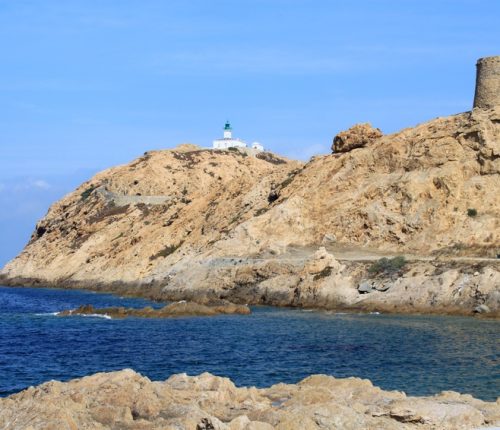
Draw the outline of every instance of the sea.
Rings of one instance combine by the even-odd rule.
[[[254,306],[251,315],[225,315],[209,317],[184,317],[168,319],[112,319],[101,316],[57,316],[57,312],[88,304],[98,307],[119,306],[140,308],[146,306],[160,307],[164,305],[146,300],[78,290],[45,289],[0,287],[0,396],[5,396],[52,379],[63,381],[99,372],[131,368],[153,380],[163,380],[176,373],[195,375],[205,372],[228,377],[238,386],[266,387],[279,382],[295,383],[312,374],[367,378],[382,389],[403,391],[410,395],[432,395],[447,389],[467,393],[484,400],[495,400],[500,394],[500,321],[460,317],[359,314]]]

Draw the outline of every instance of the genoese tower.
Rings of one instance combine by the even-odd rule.
[[[477,61],[476,82],[475,94],[473,107],[476,108],[488,109],[496,106],[500,106],[500,56],[489,57],[481,58]]]

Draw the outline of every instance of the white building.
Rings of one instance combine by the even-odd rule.
[[[217,139],[213,141],[213,149],[227,149],[231,147],[242,148],[247,148],[247,144],[243,141],[239,139],[232,137],[232,129],[229,121],[226,121],[224,128],[223,135],[223,139]],[[251,147],[254,151],[263,151],[264,149],[262,145],[258,142],[254,142]]]
[[[258,142],[253,142],[252,145],[252,149],[256,150],[257,151],[263,151],[264,149],[263,145]]]

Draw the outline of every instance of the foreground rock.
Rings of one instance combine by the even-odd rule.
[[[174,375],[164,382],[153,382],[130,369],[111,373],[101,373],[64,383],[52,381],[0,400],[0,427],[4,430],[95,429],[192,430],[196,429],[241,430],[293,429],[302,430],[325,429],[358,430],[369,429],[468,430],[486,426],[500,425],[500,401],[489,403],[453,392],[444,392],[432,397],[408,397],[402,392],[384,391],[372,385],[370,381],[356,378],[339,379],[322,375],[311,376],[295,385],[278,384],[266,389],[238,388],[228,379],[207,374],[191,377],[184,374]]]
[[[151,307],[147,307],[139,309],[133,308],[116,307],[102,308],[95,308],[91,305],[85,305],[81,306],[76,309],[59,312],[57,316],[97,315],[101,315],[113,318],[140,317],[147,318],[167,318],[189,316],[211,316],[223,314],[250,314],[251,312],[249,307],[245,305],[239,305],[228,302],[222,304],[209,306],[191,302],[182,301],[175,303],[169,304],[159,309],[155,309]]]

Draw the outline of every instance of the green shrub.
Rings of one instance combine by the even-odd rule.
[[[331,275],[332,269],[331,267],[326,267],[320,272],[315,275],[314,274],[313,280],[319,280],[319,279],[327,277]]]
[[[467,214],[469,217],[473,217],[477,216],[477,210],[474,208],[471,208],[467,209]]]
[[[295,177],[300,171],[302,169],[294,169],[293,171],[289,172],[287,178],[280,184],[279,188],[282,189],[283,189],[292,183]]]
[[[157,253],[153,255],[149,258],[151,261],[155,260],[160,257],[166,257],[170,255],[176,251],[183,243],[183,241],[182,241],[176,245],[169,245],[164,248]]]
[[[98,186],[93,185],[91,186],[81,193],[81,201],[84,201],[88,199],[92,193],[97,187]]]
[[[407,261],[404,256],[395,256],[397,257],[389,258],[383,257],[373,264],[368,268],[368,272],[374,275],[380,274],[389,275],[394,274],[398,272],[406,265]]]
[[[289,174],[288,176],[280,185],[282,189],[286,187],[291,184],[294,179],[295,175],[292,171],[292,174]]]
[[[255,212],[255,217],[257,217],[267,212],[269,209],[268,207],[264,207],[259,209]]]

